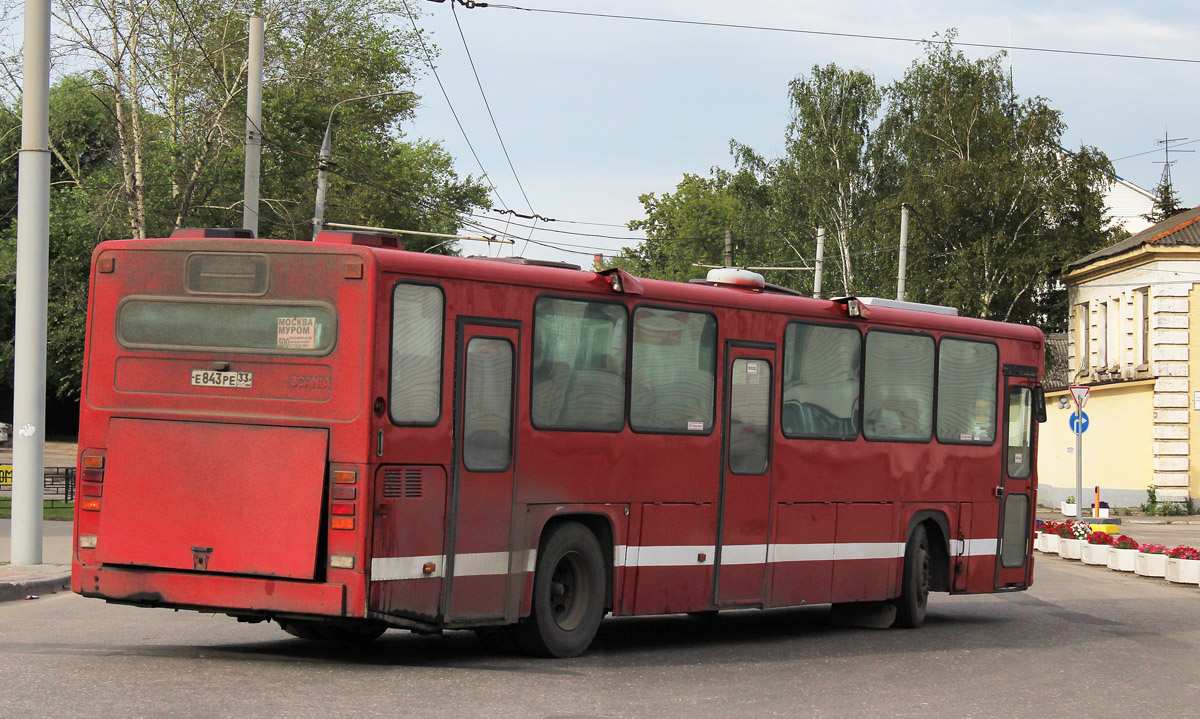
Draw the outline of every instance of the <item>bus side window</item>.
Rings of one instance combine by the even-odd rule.
[[[715,371],[715,318],[706,313],[639,306],[634,312],[631,375],[631,394],[630,425],[633,430],[643,432],[682,433],[694,432],[706,433],[712,429],[714,413]]]
[[[533,362],[531,373],[531,421],[539,429],[618,431],[623,427],[625,415],[626,347],[626,309],[621,304],[542,297],[535,304]]]
[[[441,398],[445,300],[441,290],[438,286],[400,282],[394,286],[392,309],[390,385],[388,406],[392,422],[399,425],[429,425],[438,423],[441,413]]]
[[[992,444],[996,435],[996,407],[998,364],[998,349],[993,343],[945,338],[940,343],[938,359],[937,435],[939,442]]]
[[[792,322],[785,329],[783,388],[781,410],[781,428],[785,437],[824,437],[851,439],[857,436],[861,357],[861,336],[856,328],[832,327]]]
[[[864,369],[864,438],[875,440],[929,441],[933,433],[934,340],[931,336],[875,330],[867,333]]]

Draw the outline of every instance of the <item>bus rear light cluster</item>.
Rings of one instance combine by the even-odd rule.
[[[357,470],[352,468],[331,468],[330,476],[331,482],[331,490],[330,495],[331,501],[329,509],[331,529],[353,530],[355,526],[356,505],[353,501],[357,495],[356,483],[357,479]]]
[[[101,499],[103,488],[105,457],[102,453],[92,450],[86,450],[81,458],[80,467],[80,494],[82,498],[80,505],[82,511],[99,511],[101,507]]]

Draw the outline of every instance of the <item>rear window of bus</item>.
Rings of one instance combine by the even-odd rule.
[[[279,303],[224,300],[180,300],[156,298],[128,298],[118,308],[117,337],[122,347],[142,349],[190,349],[227,350],[290,354],[323,355],[332,350],[336,336],[336,315],[331,308],[317,304]]]

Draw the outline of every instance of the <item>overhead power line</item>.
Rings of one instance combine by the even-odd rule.
[[[683,25],[787,33],[829,37],[911,43],[927,42],[934,44],[990,49],[1124,59],[1200,64],[1200,59],[1054,48],[1005,44],[979,43],[858,33],[841,32],[770,26],[630,15],[526,7],[511,5],[472,2],[463,4],[467,7],[489,8],[549,14]],[[432,0],[439,3],[445,0]]]
[[[480,79],[460,23],[459,23],[455,9],[455,4],[451,3],[452,14],[468,60],[495,133],[514,178],[531,213],[536,213],[524,189],[501,134]]]
[[[472,144],[455,110],[444,85],[441,80],[429,51],[411,10],[404,4],[407,15],[422,48],[426,63],[430,69],[441,91],[467,145],[482,173],[483,178],[488,184],[502,206],[507,207],[497,188],[491,180]]]

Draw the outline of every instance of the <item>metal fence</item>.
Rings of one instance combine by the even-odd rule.
[[[75,500],[76,467],[45,467],[44,472],[44,500],[49,503],[49,507],[62,506],[72,506]],[[0,484],[0,505],[9,504],[11,500],[11,484]]]

